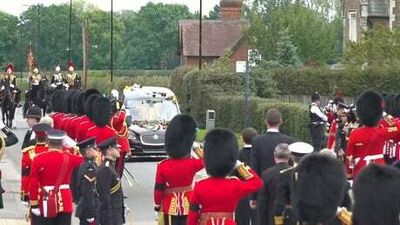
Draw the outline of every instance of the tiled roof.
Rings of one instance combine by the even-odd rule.
[[[202,24],[202,56],[209,57],[219,57],[223,55],[225,51],[233,46],[241,39],[244,29],[248,26],[248,22],[244,20],[229,21],[213,20],[205,20]],[[180,21],[179,25],[180,35],[181,53],[185,56],[199,56],[199,21],[193,20],[187,20],[185,21]]]

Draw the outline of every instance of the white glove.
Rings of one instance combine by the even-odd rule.
[[[71,148],[75,146],[76,146],[77,143],[72,139],[68,136],[66,136],[63,140],[62,142],[63,146],[67,148]]]
[[[58,87],[57,86],[56,84],[52,83],[50,86],[54,88]]]
[[[242,162],[238,160],[237,160],[235,164],[235,167],[234,168],[236,169],[244,164],[242,163],[244,162]]]
[[[13,93],[17,93],[17,90],[14,90]]]
[[[1,90],[4,90],[5,88],[5,86],[1,86]]]
[[[0,130],[1,130],[7,126],[2,122],[0,122]]]
[[[32,214],[34,214],[36,216],[40,216],[40,209],[38,208],[32,208],[31,210]]]
[[[9,87],[14,88],[14,85],[12,84],[9,85],[11,86]]]
[[[29,207],[29,202],[27,201],[22,201],[22,205],[26,207]]]
[[[89,218],[85,220],[89,223],[93,223],[95,219],[96,218]]]

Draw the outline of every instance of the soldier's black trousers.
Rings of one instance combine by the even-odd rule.
[[[41,216],[37,216],[31,213],[30,212],[30,217],[31,225],[42,225],[43,223],[43,217]]]
[[[164,225],[186,225],[187,223],[187,216],[178,216],[164,215]]]
[[[50,219],[48,218],[43,218],[43,225],[71,225],[71,214],[57,214],[59,215],[55,218]]]
[[[318,152],[321,150],[324,137],[325,131],[325,125],[323,124],[319,124],[321,125],[312,125],[310,128],[311,134],[312,144],[314,148],[314,151]]]

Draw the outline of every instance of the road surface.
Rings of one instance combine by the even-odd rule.
[[[16,124],[17,128],[13,130],[19,138],[19,142],[15,145],[7,148],[7,152],[6,155],[0,163],[0,168],[3,173],[2,185],[7,192],[3,194],[5,209],[0,209],[0,224],[6,223],[8,221],[13,221],[12,225],[25,224],[29,223],[19,223],[14,221],[22,221],[27,210],[21,203],[19,199],[20,179],[20,171],[21,147],[23,138],[27,129],[26,121],[22,117],[21,108],[18,108],[16,115]],[[123,189],[126,197],[125,202],[130,210],[127,217],[127,224],[144,225],[155,225],[156,221],[155,220],[156,216],[153,210],[153,192],[155,172],[156,163],[152,162],[138,163],[139,162],[131,163],[126,163],[126,167],[136,178],[139,184],[133,183],[132,187],[129,186],[125,179],[123,179]],[[76,220],[72,224],[79,224]]]

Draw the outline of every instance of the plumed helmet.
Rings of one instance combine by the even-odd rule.
[[[380,120],[383,114],[383,100],[381,96],[381,95],[376,92],[372,91],[366,91],[362,93],[357,97],[356,102],[357,116],[363,125],[370,127],[376,126],[377,124]]]
[[[320,100],[320,94],[318,92],[314,92],[311,96],[311,101],[314,102]]]
[[[194,142],[196,137],[196,133],[197,125],[194,119],[190,116],[181,114],[174,117],[171,121],[166,131],[165,138],[165,148],[168,155],[173,158],[181,158],[189,155]]]
[[[94,100],[92,107],[93,111],[91,112],[92,116],[92,119],[95,124],[100,127],[103,127],[109,124],[111,117],[111,113],[112,109],[110,100],[108,98],[104,97],[101,97]]]
[[[208,132],[205,138],[204,147],[204,153],[205,167],[206,171],[210,176],[219,177],[224,177],[230,174],[234,168],[235,164],[238,159],[239,152],[237,140],[235,136],[232,131],[225,129],[220,128],[216,128]]]
[[[374,225],[378,224],[391,225],[399,225],[400,201],[400,194],[399,190],[400,184],[400,170],[389,166],[384,166],[371,164],[363,169],[356,178],[353,187],[354,199],[355,203],[353,211],[353,224],[358,225]]]
[[[67,65],[67,69],[68,68],[72,67],[75,68],[75,66],[73,62],[74,61],[69,60],[71,61],[68,61]]]
[[[11,69],[12,72],[14,72],[14,68],[13,64],[8,64],[6,67],[5,71],[6,73],[8,69]]]
[[[292,204],[295,214],[300,221],[309,223],[310,224],[324,224],[332,220],[336,216],[337,208],[343,201],[346,190],[347,181],[345,176],[345,172],[340,162],[331,156],[317,153],[314,153],[302,158],[294,171],[292,186]]]

